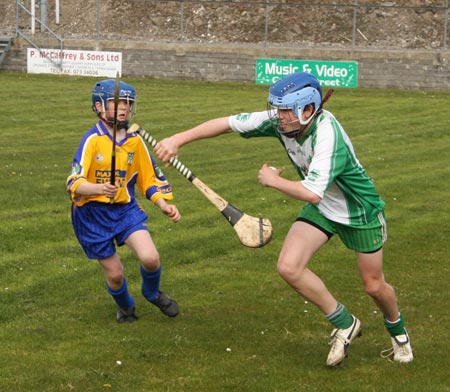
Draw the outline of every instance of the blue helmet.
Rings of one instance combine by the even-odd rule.
[[[102,116],[105,111],[109,100],[114,100],[114,96],[115,90],[116,80],[112,79],[108,79],[97,82],[94,86],[92,93],[92,107],[93,111],[97,113],[97,115]],[[119,89],[119,99],[127,101],[131,106],[131,112],[127,122],[131,120],[134,115],[136,111],[136,92],[134,87],[120,80]],[[102,111],[99,111],[96,107],[96,102],[100,102],[102,105]],[[104,119],[110,122],[110,119]]]
[[[274,84],[269,91],[268,102],[271,107],[277,109],[290,109],[294,111],[295,116],[299,118],[300,124],[304,125],[308,124],[317,112],[322,107],[322,91],[320,83],[316,77],[309,73],[303,72],[288,75]],[[305,107],[310,104],[314,105],[314,114],[306,121],[302,121],[302,113]]]

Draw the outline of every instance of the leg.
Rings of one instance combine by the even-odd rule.
[[[137,318],[134,313],[135,311],[135,303],[133,297],[129,294],[126,280],[123,275],[124,269],[119,257],[116,252],[114,255],[106,259],[98,260],[103,269],[107,282],[108,292],[113,298],[118,306],[117,319],[118,322],[134,322]]]
[[[399,319],[399,311],[395,293],[393,288],[385,281],[383,271],[383,248],[374,253],[364,253],[356,252],[358,263],[359,274],[360,274],[365,290],[372,298],[384,315],[387,320],[393,322]]]
[[[295,290],[306,299],[315,305],[326,314],[332,313],[337,308],[337,302],[328,290],[322,280],[315,274],[307,268],[307,265],[315,253],[328,241],[328,237],[320,230],[310,224],[300,221],[296,221],[292,226],[287,235],[278,259],[278,271],[282,278]]]
[[[127,238],[125,242],[128,247],[132,250],[140,262],[142,266],[145,270],[150,272],[154,272],[160,269],[160,261],[159,254],[149,232],[146,230],[139,230],[134,232]]]
[[[100,265],[102,266],[105,277],[107,281],[108,287],[114,290],[118,290],[122,287],[124,278],[124,269],[119,257],[117,253],[110,257],[105,259],[99,260]]]
[[[311,225],[301,221],[297,221],[292,226],[286,238],[278,260],[278,271],[285,281],[306,299],[318,307],[327,317],[335,327],[330,338],[331,349],[327,359],[327,366],[336,366],[346,358],[349,346],[353,339],[360,335],[361,327],[360,321],[351,315],[343,305],[338,303],[326,287],[322,280],[310,270],[306,266],[316,252],[328,241],[328,237],[322,231]]]
[[[139,230],[132,233],[125,242],[134,252],[141,263],[140,268],[142,279],[142,293],[147,300],[151,302],[155,300],[160,293],[160,280],[162,271],[158,252],[154,244],[148,231],[146,230]]]
[[[125,242],[136,255],[141,264],[140,269],[142,280],[142,294],[148,301],[155,305],[166,315],[170,317],[174,317],[178,315],[179,311],[177,303],[164,293],[160,292],[160,282],[162,270],[159,255],[150,234],[147,230],[137,230],[128,237]]]
[[[385,281],[382,269],[383,261],[383,250],[381,249],[374,253],[367,254],[357,252],[358,264],[359,272],[364,285],[365,290],[372,298],[384,315],[385,325],[391,336],[392,345],[392,349],[383,351],[381,356],[389,356],[393,355],[394,360],[400,362],[410,362],[414,359],[409,337],[404,327],[403,319],[399,311],[396,297],[394,289]]]

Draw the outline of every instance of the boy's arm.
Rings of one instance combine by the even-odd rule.
[[[164,214],[170,218],[171,218],[174,223],[178,222],[180,220],[181,216],[176,206],[172,204],[168,204],[165,199],[161,198],[159,198],[155,203],[155,204],[163,213]]]
[[[269,167],[266,163],[261,168],[259,172],[258,178],[261,185],[273,188],[290,197],[314,204],[321,202],[321,197],[311,191],[304,186],[301,181],[291,181],[280,176],[282,169],[277,169]]]
[[[158,158],[165,162],[169,161],[172,156],[177,156],[179,148],[184,145],[197,140],[214,137],[231,131],[228,120],[229,117],[221,117],[207,121],[195,127],[185,131],[177,133],[168,138],[162,140],[156,144],[154,151]]]
[[[110,198],[114,198],[117,193],[118,189],[117,185],[113,185],[108,182],[108,183],[97,184],[89,182],[82,182],[77,186],[75,193],[78,196],[90,196],[103,195]]]

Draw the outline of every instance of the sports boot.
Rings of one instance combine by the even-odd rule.
[[[162,292],[160,292],[159,296],[154,300],[150,302],[159,308],[161,311],[163,313],[169,317],[175,317],[179,314],[179,309],[177,304],[175,300],[171,299],[169,296]]]
[[[392,348],[385,350],[380,353],[383,358],[392,358],[395,362],[406,363],[413,361],[413,351],[410,343],[410,339],[408,334],[405,329],[405,334],[391,337],[392,344]]]
[[[348,353],[348,349],[351,342],[357,337],[361,336],[361,332],[362,326],[360,320],[353,316],[353,322],[349,328],[345,329],[334,329],[330,337],[330,342],[331,348],[327,360],[327,366],[335,366],[339,364],[347,357]]]
[[[129,323],[133,322],[139,318],[135,315],[135,306],[126,309],[118,308],[117,314],[117,318],[116,319],[118,323]]]

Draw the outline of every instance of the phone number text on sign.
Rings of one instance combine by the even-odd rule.
[[[60,74],[82,76],[96,76],[115,77],[118,71],[121,76],[122,68],[122,52],[103,52],[95,51],[73,50],[43,49],[27,48],[27,73],[39,73]]]

